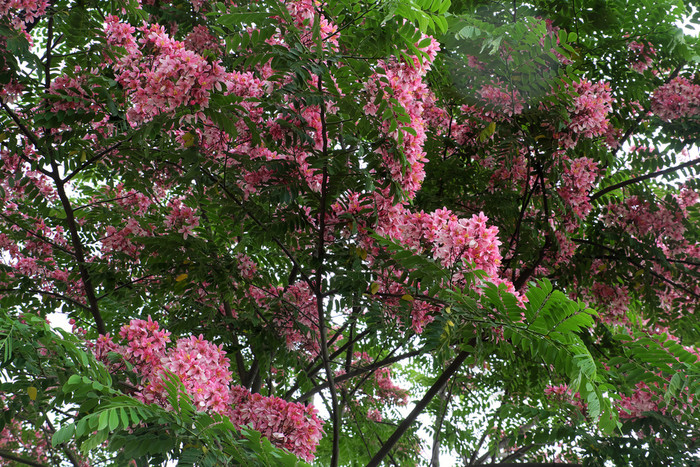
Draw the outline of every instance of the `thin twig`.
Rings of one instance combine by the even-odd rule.
[[[337,384],[361,375],[369,371],[373,371],[377,369],[408,358],[422,354],[424,351],[420,349],[412,351],[393,357],[386,358],[374,363],[362,367],[345,374],[337,376],[335,379],[336,384]],[[324,383],[319,385],[296,399],[295,402],[303,402],[309,399],[316,394],[320,392],[328,387],[328,383]]]
[[[676,166],[650,173],[640,176],[632,178],[605,188],[589,196],[589,200],[592,202],[606,194],[632,184],[640,182],[649,179],[654,178],[686,168],[696,165],[700,163],[700,158],[698,158],[678,165]]]

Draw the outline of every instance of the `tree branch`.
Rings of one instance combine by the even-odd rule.
[[[364,337],[372,332],[369,328],[356,336],[354,340],[349,340],[342,346],[337,350],[331,354],[329,358],[332,360],[341,354],[354,344]],[[312,377],[316,375],[323,367],[323,363],[319,363],[314,367],[309,366],[305,372],[308,377]],[[297,381],[294,386],[287,391],[283,399],[289,399],[298,388],[299,390],[299,382]]]
[[[640,176],[632,178],[605,188],[589,196],[589,200],[592,202],[608,193],[619,189],[629,185],[677,171],[689,167],[700,164],[700,158],[698,158],[678,165],[676,166],[650,173]]]
[[[49,467],[46,465],[33,460],[23,458],[9,452],[0,449],[0,457],[16,462],[26,465],[37,467]]]
[[[63,252],[69,255],[69,256],[73,256],[73,252],[70,251],[64,247],[52,241],[46,237],[38,233],[20,225],[14,221],[8,216],[0,212],[0,216],[8,222],[17,227],[23,231],[33,236],[50,245],[58,250]]]
[[[36,147],[37,151],[41,152],[41,146],[36,136],[24,125],[16,114],[0,98],[0,106],[7,112],[10,117],[20,129],[20,130],[30,141]],[[35,162],[28,158],[22,153],[18,151],[17,156],[32,166]],[[52,173],[43,168],[38,166],[37,165],[36,170],[45,175],[51,177]]]
[[[454,378],[445,397],[444,388],[440,390],[440,397],[445,399],[445,404],[443,409],[441,412],[436,424],[433,439],[432,451],[430,467],[439,467],[440,437],[443,423],[447,413],[454,386]]]
[[[81,240],[78,231],[77,224],[70,201],[66,193],[64,183],[60,178],[60,174],[56,163],[52,157],[50,161],[53,170],[50,177],[54,180],[58,194],[66,216],[66,220],[79,270],[84,287],[89,306],[90,312],[95,322],[98,332],[103,335],[107,333],[104,321],[99,310],[98,302],[89,272],[87,268]]]
[[[377,369],[391,364],[423,353],[423,350],[415,350],[393,357],[389,357],[382,360],[362,367],[358,369],[339,376],[335,378],[335,383],[337,384],[361,375],[369,371],[373,371]],[[327,382],[319,385],[296,399],[295,402],[304,402],[309,399],[314,395],[320,392],[328,387],[329,383]]]
[[[0,292],[18,292],[32,294],[37,294],[50,296],[67,302],[73,305],[88,311],[91,309],[84,304],[64,295],[55,292],[45,291],[38,289],[32,289],[22,290],[10,288],[2,288]]]
[[[62,181],[65,183],[69,181],[73,178],[85,168],[103,157],[116,149],[124,143],[130,141],[134,137],[134,133],[124,140],[119,141],[108,148],[101,151],[86,161],[65,177]]]
[[[388,454],[394,446],[422,412],[453,375],[458,371],[469,354],[467,351],[461,351],[452,362],[438,378],[421,400],[416,405],[409,415],[406,417],[367,465],[366,467],[377,467]]]
[[[322,139],[322,153],[324,160],[321,189],[321,196],[319,208],[319,231],[317,247],[317,255],[318,265],[316,269],[315,291],[317,306],[321,353],[324,367],[330,391],[332,409],[331,413],[333,428],[331,467],[337,467],[339,460],[340,416],[340,411],[338,403],[338,397],[333,372],[331,368],[328,350],[323,291],[323,282],[325,249],[324,242],[326,230],[326,213],[328,190],[328,142],[326,130],[325,111],[325,101],[322,99],[319,105]],[[318,90],[322,95],[322,77],[319,72],[318,79]]]
[[[533,264],[525,268],[513,283],[515,290],[520,290],[544,259],[546,253],[552,244],[551,233],[549,229],[549,213],[545,182],[542,167],[538,165],[537,169],[539,174],[540,185],[542,189],[543,208],[545,215],[544,229],[546,229],[545,240],[544,244],[540,250],[538,257]]]

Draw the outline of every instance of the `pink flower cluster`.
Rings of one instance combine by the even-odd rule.
[[[378,369],[369,375],[365,380],[360,390],[360,394],[356,393],[356,396],[353,402],[368,409],[368,419],[378,422],[382,420],[382,409],[388,405],[396,405],[403,406],[408,403],[408,399],[409,391],[400,387],[391,379],[391,367],[384,367]],[[355,352],[352,364],[352,368],[361,368],[367,365],[371,365],[375,362],[369,354],[365,352]],[[337,376],[344,374],[346,370],[341,370],[336,373]],[[343,382],[339,384],[340,387],[348,383]]]
[[[487,105],[491,110],[486,110],[485,115],[500,119],[505,116],[510,117],[521,114],[524,109],[524,102],[517,89],[512,88],[500,82],[495,82],[492,84],[483,85],[478,92],[479,96]]]
[[[250,257],[243,253],[239,253],[235,256],[238,262],[238,267],[241,275],[244,279],[251,280],[255,277],[257,270],[257,265]]]
[[[656,55],[656,52],[650,43],[641,43],[636,41],[632,41],[627,45],[631,55],[630,60],[630,68],[639,73],[642,73],[651,67],[653,63],[653,59]]]
[[[264,291],[252,285],[249,290],[249,294],[259,306],[273,310],[273,324],[278,334],[285,339],[287,348],[291,350],[302,350],[307,357],[314,358],[320,353],[317,301],[315,295],[306,282],[300,281],[286,287],[274,287]]]
[[[315,450],[323,435],[322,422],[318,417],[316,409],[311,405],[289,402],[277,397],[267,397],[257,393],[253,394],[239,386],[234,386],[231,390],[232,407],[228,414],[234,424],[238,426],[248,426],[260,432],[276,446],[286,449],[305,460],[309,462],[313,461]]]
[[[163,380],[168,373],[177,375],[199,411],[212,411],[229,417],[237,427],[248,426],[259,431],[276,446],[281,447],[308,461],[312,461],[317,446],[323,434],[322,423],[313,406],[288,402],[279,398],[253,394],[239,386],[231,386],[232,376],[229,366],[230,362],[221,348],[203,339],[202,335],[178,339],[174,347],[168,348],[170,332],[160,329],[160,325],[149,317],[148,320],[133,320],[121,328],[119,335],[127,343],[119,345],[107,335],[87,344],[96,357],[116,370],[124,370],[124,365],[110,361],[108,354],[112,352],[119,354],[132,365],[142,379],[134,396],[146,402],[168,407],[166,386]]]
[[[599,173],[598,164],[593,160],[587,157],[581,157],[569,161],[565,167],[562,176],[561,185],[557,190],[562,199],[566,202],[576,216],[583,218],[588,215],[591,209],[588,194],[592,188]]]
[[[44,15],[50,2],[47,0],[5,0],[0,3],[0,20],[4,17],[8,17],[13,27],[19,30],[24,30],[26,24],[31,23]]]
[[[20,454],[25,458],[30,458],[47,466],[50,461],[49,455],[50,455],[48,439],[43,429],[36,429],[23,426],[21,422],[16,419],[12,419],[0,432],[0,449],[12,453]],[[9,467],[17,465],[15,461],[3,458],[0,458],[0,466],[7,466]]]
[[[685,230],[682,220],[687,213],[682,210],[672,211],[663,205],[659,205],[654,209],[649,201],[644,200],[636,196],[630,196],[621,203],[609,204],[607,212],[603,216],[603,220],[607,226],[618,226],[627,232],[639,237],[647,235],[651,235],[665,243],[671,240],[682,241]]]
[[[640,382],[636,384],[635,392],[630,396],[621,395],[618,404],[618,412],[621,419],[630,419],[642,417],[644,412],[658,411],[659,407],[655,397],[644,382]]]
[[[313,50],[316,46],[312,32],[315,21],[319,20],[319,32],[322,39],[323,46],[337,47],[338,43],[338,38],[336,34],[337,26],[328,20],[325,15],[319,15],[316,8],[317,0],[285,0],[285,6],[294,20],[293,24],[302,32],[301,39],[302,43]]]
[[[566,384],[554,386],[549,384],[544,390],[544,395],[561,402],[566,402],[575,406],[578,407],[581,412],[585,412],[587,407],[586,403],[582,401],[578,392],[573,394],[570,388]]]
[[[131,125],[135,126],[161,113],[172,113],[181,106],[194,106],[200,109],[208,107],[210,93],[214,90],[221,90],[225,77],[225,70],[217,63],[210,63],[196,52],[187,49],[184,43],[171,39],[160,25],[144,25],[138,28],[143,37],[138,41],[140,48],[133,36],[134,28],[129,25],[120,22],[116,16],[108,16],[105,21],[105,31],[107,44],[125,48],[127,52],[113,63],[117,81],[124,87],[132,105],[127,112],[127,119]]]
[[[382,251],[368,234],[370,230],[395,241],[421,254],[429,256],[453,272],[452,284],[462,284],[467,271],[477,269],[486,272],[486,280],[498,284],[504,284],[508,292],[515,292],[513,284],[500,278],[499,268],[502,258],[499,250],[498,227],[488,225],[488,219],[483,213],[467,218],[462,218],[446,208],[430,212],[412,212],[405,204],[393,204],[387,189],[376,191],[370,201],[368,196],[351,192],[346,193],[344,199],[333,205],[335,219],[353,218],[353,224],[358,233],[358,246],[368,253],[367,261],[374,262]],[[383,299],[387,316],[394,318],[399,308],[399,298],[408,292],[399,281],[400,271],[391,269],[376,276],[377,292],[388,296]],[[413,300],[411,304],[411,326],[416,333],[421,333],[426,325],[432,321],[439,307],[421,300]],[[367,214],[376,212],[376,223],[369,226]],[[340,235],[349,236],[348,231],[342,230]]]
[[[396,122],[396,128],[392,130],[392,122],[385,120],[382,124],[382,132],[394,140],[403,154],[405,161],[384,146],[376,151],[381,154],[385,165],[388,169],[393,180],[398,181],[409,199],[415,196],[425,176],[424,165],[427,161],[423,147],[426,140],[425,125],[423,114],[425,103],[433,101],[432,95],[423,80],[431,65],[439,49],[439,43],[431,37],[423,36],[431,40],[422,50],[428,56],[421,59],[413,56],[411,62],[400,60],[379,60],[378,64],[385,72],[374,74],[365,85],[369,99],[364,110],[369,115],[376,115],[378,108],[375,102],[380,94],[380,90],[396,99],[408,116],[408,123]],[[394,113],[393,118],[398,118]]]
[[[444,208],[428,213],[422,212],[414,213],[406,211],[402,222],[396,226],[399,230],[398,240],[407,246],[415,248],[419,251],[426,250],[445,267],[450,268],[462,261],[484,271],[490,276],[497,276],[501,258],[499,247],[501,243],[498,239],[498,227],[487,225],[488,219],[482,212],[469,218],[461,218],[448,209]],[[384,230],[389,227],[380,224],[378,231]]]
[[[692,82],[687,78],[679,76],[658,88],[654,93],[651,100],[651,111],[660,118],[669,121],[677,119],[688,118],[700,115],[700,85]]]
[[[199,217],[194,214],[194,210],[184,204],[180,198],[170,200],[169,205],[171,209],[170,213],[165,218],[164,226],[169,229],[173,230],[183,235],[184,240],[195,232],[193,229],[199,226]]]
[[[160,360],[162,370],[150,378],[149,384],[142,393],[145,400],[150,402],[162,397],[164,390],[163,382],[164,371],[168,371],[177,375],[183,383],[188,394],[192,396],[195,406],[200,410],[212,410],[218,413],[225,413],[229,408],[229,387],[232,377],[229,367],[229,360],[221,348],[207,341],[201,335],[197,337],[181,338],[176,343],[176,347],[167,352]]]
[[[206,25],[196,25],[185,39],[184,43],[187,48],[201,54],[205,53],[207,51],[217,54],[221,52],[221,41],[215,37],[207,27]]]
[[[100,241],[102,245],[102,251],[104,256],[112,252],[121,252],[125,253],[131,257],[136,258],[143,247],[132,242],[132,237],[141,237],[148,236],[149,232],[142,228],[135,218],[129,218],[123,228],[119,229],[113,226],[106,226],[105,235]]]
[[[610,285],[600,282],[595,282],[592,288],[593,298],[605,312],[600,315],[602,321],[608,324],[628,324],[628,320],[627,313],[630,301],[628,288],[624,285]]]
[[[609,125],[608,115],[612,110],[612,95],[608,83],[601,81],[594,84],[586,80],[573,83],[573,91],[577,94],[573,98],[573,106],[569,110],[570,121],[568,128],[571,133],[563,136],[562,142],[567,149],[573,147],[578,137],[592,138],[605,135],[608,131]]]

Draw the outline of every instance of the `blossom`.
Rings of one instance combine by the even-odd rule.
[[[194,210],[183,203],[181,198],[170,200],[169,205],[171,209],[170,213],[166,216],[164,224],[166,228],[169,228],[177,232],[182,234],[184,239],[193,234],[194,230],[199,224],[199,217],[194,214]]]
[[[316,409],[311,405],[305,405],[301,403],[288,402],[280,398],[272,396],[264,396],[258,393],[252,394],[244,388],[235,385],[231,390],[230,398],[233,402],[229,415],[233,423],[238,426],[246,425],[260,432],[275,445],[286,449],[310,463],[313,459],[315,450],[323,435],[322,422],[318,417]]]
[[[204,339],[202,335],[179,338],[173,347],[167,349],[170,333],[160,328],[159,324],[148,316],[147,320],[134,319],[122,327],[119,334],[126,344],[116,344],[109,335],[99,336],[95,342],[88,342],[88,346],[97,358],[110,365],[116,370],[123,370],[124,366],[116,366],[107,359],[110,352],[121,354],[127,362],[131,363],[142,380],[134,396],[147,403],[155,403],[165,407],[169,407],[165,380],[169,374],[177,375],[198,411],[211,411],[230,417],[232,422],[238,427],[248,426],[261,432],[274,445],[285,449],[310,462],[323,434],[322,421],[318,418],[316,409],[311,405],[289,402],[277,397],[251,393],[241,386],[231,386],[232,378],[229,360],[222,348]]]
[[[654,93],[651,100],[651,111],[660,118],[668,121],[700,115],[700,85],[692,83],[688,78],[678,76],[657,89]]]
[[[573,98],[573,104],[569,111],[570,121],[568,125],[569,133],[565,133],[562,140],[565,147],[570,148],[574,146],[578,137],[592,138],[605,135],[609,130],[608,114],[612,111],[612,96],[609,84],[603,81],[592,83],[586,79],[573,83],[573,90],[576,94]]]

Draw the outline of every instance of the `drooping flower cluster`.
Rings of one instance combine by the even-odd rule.
[[[510,117],[521,114],[524,109],[524,101],[517,90],[500,82],[496,82],[492,84],[483,85],[478,92],[479,97],[486,103],[488,110],[485,111],[485,115],[500,119],[504,116]]]
[[[182,234],[184,239],[193,234],[194,230],[199,224],[199,217],[194,214],[194,210],[183,203],[181,199],[174,199],[169,202],[169,204],[171,211],[165,218],[164,226],[169,229],[178,233]]]
[[[585,412],[587,407],[586,403],[582,401],[578,392],[572,394],[572,390],[565,384],[560,385],[548,385],[544,390],[544,395],[556,401],[568,403],[577,407],[581,412]]]
[[[291,350],[301,350],[305,356],[312,358],[317,356],[320,351],[320,339],[319,334],[317,300],[313,292],[305,281],[300,281],[285,287],[273,287],[266,291],[253,286],[249,290],[249,294],[256,302],[258,306],[273,310],[274,317],[273,322],[276,332],[285,339],[287,348]]]
[[[11,419],[0,432],[0,450],[16,454],[20,454],[24,457],[29,457],[33,460],[40,462],[44,465],[48,465],[50,461],[49,442],[43,430],[37,429],[32,430],[22,426],[22,423],[16,419]],[[12,466],[17,465],[12,459],[0,458],[0,466]]]
[[[379,60],[378,66],[383,69],[383,73],[377,73],[370,78],[365,85],[369,97],[364,111],[369,115],[375,115],[378,109],[377,100],[381,93],[390,94],[405,111],[408,121],[404,123],[400,121],[403,117],[395,114],[396,110],[388,110],[392,117],[382,123],[382,132],[397,142],[398,149],[403,153],[403,158],[398,156],[392,151],[385,147],[377,149],[390,173],[391,178],[399,183],[409,198],[413,198],[418,190],[425,176],[424,165],[427,161],[423,146],[426,140],[425,123],[423,115],[425,101],[432,101],[432,96],[423,78],[428,71],[439,49],[439,44],[430,36],[428,44],[421,50],[427,55],[421,59],[413,57],[411,63],[404,60]]]
[[[652,66],[654,57],[656,56],[656,52],[650,43],[642,43],[635,41],[631,41],[628,45],[628,49],[630,52],[630,68],[639,73],[642,73]]]
[[[138,28],[142,36],[137,42],[133,34],[135,30],[130,25],[120,22],[116,16],[108,16],[105,21],[106,44],[126,48],[126,53],[115,60],[113,64],[117,81],[124,87],[131,103],[126,115],[129,122],[133,127],[161,113],[171,113],[183,106],[189,106],[200,110],[208,107],[210,94],[214,90],[222,90],[226,74],[222,66],[217,62],[211,63],[195,52],[186,48],[185,43],[172,39],[160,25],[144,25]]]
[[[367,410],[368,419],[378,422],[382,421],[383,417],[382,413],[382,409],[390,406],[405,406],[408,402],[409,391],[396,384],[392,378],[391,367],[382,367],[373,372],[366,378],[366,382],[355,393],[352,403]],[[357,369],[375,363],[371,356],[366,352],[355,352],[353,356],[353,360],[350,366],[351,369]],[[345,368],[336,372],[336,377],[341,376],[345,373]],[[342,388],[346,383],[342,382],[337,385]]]
[[[686,214],[681,210],[673,212],[664,205],[654,206],[648,201],[636,196],[630,196],[622,203],[610,204],[603,218],[607,226],[616,226],[637,237],[649,235],[665,242],[669,240],[682,241],[685,228],[681,221]]]
[[[315,450],[323,435],[322,422],[318,417],[316,409],[311,405],[289,402],[277,397],[267,397],[258,393],[252,394],[246,389],[235,385],[231,390],[231,409],[228,414],[234,424],[238,426],[248,426],[260,432],[275,445],[286,449],[309,462],[313,460]]]
[[[569,161],[562,176],[561,186],[557,190],[562,199],[566,202],[576,216],[583,218],[590,212],[591,207],[588,195],[599,173],[598,164],[593,160],[587,157],[581,157]]]
[[[50,2],[47,0],[6,0],[0,3],[0,21],[4,18],[8,18],[11,25],[16,29],[21,30],[25,30],[26,25],[35,21],[46,13],[46,9]]]
[[[573,147],[579,137],[593,138],[605,135],[609,127],[608,115],[612,110],[612,97],[610,88],[608,83],[601,81],[594,83],[584,79],[573,83],[573,90],[576,94],[573,98],[573,105],[569,110],[570,122],[568,126],[570,133],[565,134],[562,139],[562,144],[568,148]]]
[[[604,309],[605,313],[601,313],[601,319],[608,324],[625,324],[630,323],[627,314],[630,301],[628,288],[624,285],[611,285],[601,282],[595,282],[592,288],[593,299]]]
[[[422,250],[425,245],[433,258],[439,261],[443,266],[450,268],[462,261],[486,272],[490,276],[494,277],[498,275],[498,268],[501,262],[501,255],[499,249],[501,243],[498,239],[498,228],[494,226],[488,226],[486,217],[482,212],[469,218],[461,218],[448,209],[444,208],[429,213],[421,212],[416,213],[406,212],[405,221],[399,226],[400,232],[398,239],[407,246]]]
[[[116,370],[124,370],[124,365],[109,357],[109,352],[118,354],[131,364],[141,379],[134,396],[146,402],[168,407],[165,379],[169,373],[177,375],[199,411],[212,411],[229,417],[236,426],[248,426],[259,431],[275,445],[286,449],[308,461],[312,461],[315,450],[323,434],[322,424],[313,406],[288,402],[279,398],[250,393],[247,389],[237,386],[231,387],[232,377],[228,359],[222,348],[207,341],[201,335],[178,339],[174,347],[168,348],[170,332],[160,329],[160,325],[149,317],[148,320],[133,320],[122,327],[119,334],[125,343],[117,344],[107,335],[87,344],[96,357]]]
[[[656,397],[649,388],[645,382],[638,382],[632,395],[628,396],[622,394],[618,403],[618,412],[621,419],[628,419],[641,418],[644,412],[659,412],[658,401]]]
[[[660,118],[669,121],[677,119],[688,118],[700,115],[700,84],[692,83],[690,79],[680,76],[674,78],[669,82],[658,88],[654,93],[651,100],[651,111]]]

